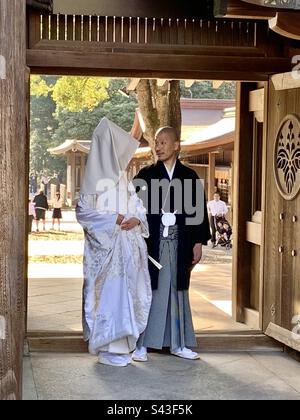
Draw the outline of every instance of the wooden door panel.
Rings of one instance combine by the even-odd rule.
[[[285,342],[291,342],[291,332],[293,328],[292,320],[300,313],[300,288],[299,284],[300,258],[300,195],[298,194],[294,199],[290,199],[279,192],[274,169],[274,155],[278,156],[278,152],[275,147],[278,131],[284,118],[289,115],[297,115],[300,119],[300,89],[293,89],[277,91],[270,81],[268,107],[269,111],[268,122],[266,181],[265,233],[266,237],[264,248],[265,255],[264,272],[264,330],[269,334],[278,334],[277,338],[281,340],[285,335]],[[300,150],[300,136],[300,127],[295,126],[294,135],[296,140],[293,147]],[[298,349],[300,341],[299,336],[299,342],[292,345]],[[299,169],[296,175],[296,183],[300,173]]]

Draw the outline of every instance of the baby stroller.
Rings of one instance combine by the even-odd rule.
[[[229,223],[224,216],[217,216],[215,217],[216,237],[216,246],[220,245],[228,250],[232,248],[231,238],[232,234],[232,229]]]

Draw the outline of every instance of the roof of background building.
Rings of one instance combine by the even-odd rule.
[[[89,154],[91,140],[79,140],[71,139],[69,140],[65,140],[65,142],[57,147],[47,149],[51,154],[58,155],[64,154],[70,151],[73,152],[77,152],[77,151]]]
[[[187,152],[219,147],[232,143],[234,141],[235,123],[235,113],[234,100],[204,99],[206,100],[192,99],[181,99],[182,117],[182,132],[181,136],[182,144],[182,152]],[[137,108],[132,129],[130,133],[135,138],[141,140],[141,145],[134,156],[137,158],[145,158],[151,154],[151,147],[145,146],[147,143],[143,137],[145,130],[145,126],[141,112]],[[74,152],[78,151],[88,154],[90,147],[91,140],[67,140],[57,147],[48,149],[51,154],[59,155],[64,154],[70,151]]]

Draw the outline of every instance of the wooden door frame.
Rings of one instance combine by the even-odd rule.
[[[251,220],[251,198],[249,202],[249,194],[245,193],[244,187],[252,177],[248,176],[252,169],[252,159],[247,167],[244,160],[247,153],[252,154],[252,127],[249,119],[241,118],[244,113],[249,114],[249,106],[248,93],[252,90],[256,88],[256,82],[245,82],[237,80],[237,115],[236,140],[234,156],[234,188],[233,193],[234,201],[233,205],[234,209],[234,232],[238,232],[235,236],[233,252],[232,291],[233,313],[233,320],[244,323],[245,319],[244,309],[249,307],[248,300],[248,290],[245,290],[247,283],[244,275],[248,267],[245,261],[248,261],[249,244],[246,240],[246,222]],[[186,72],[179,72],[176,70],[170,70],[168,77],[180,78],[181,74],[186,79]],[[260,311],[259,330],[262,330],[262,308],[263,300],[260,294]],[[93,72],[88,71],[88,75],[101,75],[102,71],[96,68]],[[114,75],[122,75],[127,72],[127,68],[120,71],[112,71]],[[68,70],[60,69],[61,75],[69,75],[74,73]],[[247,168],[248,172],[244,172],[242,179],[239,168]],[[48,68],[40,68],[41,74],[47,74]],[[244,132],[249,132],[248,143],[245,142]],[[260,265],[260,270],[262,270],[263,264],[263,258],[261,258]],[[158,73],[155,77],[164,76],[164,71],[162,74]],[[81,75],[87,75],[83,70]],[[265,77],[258,81],[265,81]],[[33,68],[34,74],[37,68]],[[210,77],[209,72],[205,76]],[[238,99],[240,95],[242,102]],[[104,71],[105,76],[109,75]],[[263,288],[263,283],[260,287]]]

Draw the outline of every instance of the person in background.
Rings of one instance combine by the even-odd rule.
[[[43,229],[45,232],[46,215],[46,211],[49,210],[49,207],[47,198],[43,191],[39,191],[41,192],[37,195],[36,195],[33,201],[35,203],[36,217],[36,231],[39,232],[39,221],[42,220],[43,224]]]
[[[31,233],[32,231],[32,223],[36,216],[35,206],[31,199],[29,199],[28,217],[28,233]]]
[[[212,234],[211,242],[212,242],[213,249],[216,245],[216,229],[215,220],[216,216],[224,216],[228,213],[228,209],[225,202],[221,200],[220,199],[220,195],[217,191],[214,195],[214,199],[208,202],[207,206],[209,215],[210,223]]]
[[[55,230],[55,220],[57,220],[58,225],[58,229],[60,232],[60,222],[62,218],[62,214],[61,209],[63,204],[62,201],[61,196],[59,192],[57,192],[56,195],[56,197],[53,204],[52,226],[52,229]]]

